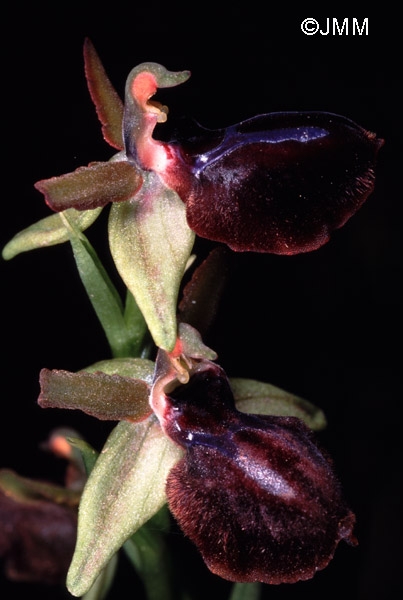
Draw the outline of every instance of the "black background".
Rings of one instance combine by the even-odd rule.
[[[401,216],[401,113],[399,33],[392,16],[349,14],[350,28],[354,17],[361,23],[368,16],[368,35],[304,35],[299,24],[311,14],[272,16],[262,3],[208,4],[129,3],[118,0],[107,5],[88,2],[17,5],[5,13],[2,55],[3,147],[1,246],[22,229],[50,213],[33,185],[38,180],[70,171],[93,160],[107,160],[114,152],[103,140],[83,75],[82,47],[85,36],[90,36],[116,89],[122,94],[127,73],[138,63],[151,59],[173,70],[191,69],[192,79],[164,97],[173,114],[189,113],[207,127],[221,127],[260,113],[281,110],[321,110],[344,114],[386,140],[379,156],[376,190],[359,213],[318,252],[292,257],[240,254],[237,273],[228,285],[214,330],[207,342],[218,352],[220,364],[232,375],[254,378],[274,383],[316,403],[325,410],[330,425],[319,437],[333,456],[349,502],[357,516],[358,549],[341,544],[331,565],[309,582],[266,589],[265,597],[273,599],[319,598],[340,595],[347,599],[369,600],[395,598],[400,587],[401,500],[400,383],[401,353]],[[0,441],[0,466],[14,469],[23,475],[43,478],[60,477],[61,464],[38,448],[53,427],[68,424],[77,428],[99,449],[111,427],[81,414],[39,409],[36,404],[39,370],[43,367],[76,370],[108,356],[108,348],[77,275],[67,244],[21,255],[7,263],[1,260],[2,304],[2,423]],[[176,558],[197,600],[212,592],[218,579],[207,573],[192,546],[175,538]],[[5,600],[14,595],[65,598],[63,590],[1,581],[0,596]],[[116,586],[110,598],[139,598],[132,572],[122,568],[122,585]],[[99,248],[107,224],[104,215],[87,233],[110,267],[107,251]],[[330,13],[325,17],[316,17],[324,30]],[[228,588],[220,584],[224,599]]]

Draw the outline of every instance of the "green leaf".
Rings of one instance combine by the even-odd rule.
[[[113,204],[110,211],[109,229],[110,249],[118,270],[124,282],[133,295],[146,321],[156,345],[168,351],[173,349],[176,341],[177,333],[176,315],[178,291],[194,241],[194,235],[187,224],[184,204],[175,192],[165,187],[155,172],[144,172],[144,184],[134,199],[129,202]]]
[[[94,249],[84,234],[80,231],[64,216],[69,234],[74,256],[79,274],[94,309],[103,328],[114,357],[131,355],[131,341],[124,318],[122,300],[100,261]]]
[[[105,445],[89,478],[83,493],[79,510],[78,533],[76,549],[67,579],[68,588],[73,595],[80,596],[87,592],[100,572],[120,547],[166,503],[165,483],[168,473],[182,455],[182,450],[164,435],[155,417],[152,416],[144,421],[134,424],[123,421],[118,424],[112,432]]]
[[[41,392],[37,403],[43,408],[78,409],[101,420],[125,420],[136,421],[141,420],[150,415],[151,409],[148,401],[149,397],[150,387],[147,383],[140,379],[135,379],[118,375],[108,375],[102,372],[90,373],[84,371],[73,373],[67,371],[42,369],[40,375]]]
[[[230,596],[229,600],[259,600],[261,596],[261,583],[237,583],[233,585],[232,592]]]
[[[230,382],[234,395],[237,409],[242,412],[266,415],[283,416],[294,416],[300,418],[313,430],[320,430],[326,428],[326,419],[322,410],[308,401],[277,387],[270,384],[248,379],[236,378],[230,378]]]
[[[71,238],[62,215],[66,216],[71,224],[80,231],[87,229],[97,218],[102,210],[102,208],[97,208],[92,210],[80,211],[71,208],[61,213],[53,214],[41,220],[18,233],[9,241],[3,249],[2,255],[5,260],[9,260],[23,252],[67,242]]]

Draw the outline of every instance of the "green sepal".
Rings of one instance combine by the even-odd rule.
[[[166,476],[182,455],[182,450],[164,435],[154,415],[136,424],[121,421],[114,429],[108,439],[99,457],[84,489],[79,510],[78,532],[76,548],[67,578],[68,589],[74,596],[80,596],[87,592],[99,574],[119,548],[166,503],[165,486]]]
[[[115,554],[98,576],[89,590],[82,598],[82,600],[103,600],[107,597],[116,575],[119,556]]]
[[[70,223],[74,225],[78,230],[83,231],[92,225],[99,215],[103,208],[99,208],[83,211],[81,211],[71,208],[60,213],[52,214],[26,228],[14,236],[6,245],[3,249],[2,255],[5,260],[9,260],[23,252],[55,245],[67,242],[70,238],[63,215],[67,216]]]
[[[186,221],[185,206],[176,193],[163,185],[158,175],[152,172],[144,172],[144,184],[134,199],[129,202],[112,205],[109,220],[109,236],[111,252],[116,266],[124,282],[133,295],[144,317],[156,345],[168,351],[174,348],[177,336],[177,326],[176,315],[178,291],[194,241],[194,235]]]
[[[237,409],[242,412],[266,415],[281,416],[294,416],[299,418],[304,421],[307,426],[314,430],[323,430],[326,426],[326,419],[322,410],[306,400],[273,385],[253,380],[240,378],[230,378],[230,383],[234,396]]]

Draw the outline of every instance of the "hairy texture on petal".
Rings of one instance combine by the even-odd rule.
[[[105,206],[111,202],[121,202],[129,200],[138,190],[142,184],[142,178],[138,169],[132,164],[123,160],[118,160],[113,162],[95,162],[86,167],[81,167],[71,173],[37,182],[34,187],[44,194],[46,202],[51,209],[57,212],[70,208],[74,208],[78,210],[87,210]]]
[[[340,540],[356,544],[353,529],[355,518],[343,500],[341,490],[330,461],[319,448],[311,432],[299,419],[292,417],[274,417],[243,414],[234,409],[231,390],[222,370],[214,364],[193,376],[188,385],[178,387],[168,395],[164,421],[165,432],[177,443],[186,448],[186,456],[170,471],[166,488],[169,506],[184,532],[196,544],[209,568],[215,573],[228,580],[242,582],[260,581],[268,584],[290,583],[310,578],[329,563]]]
[[[41,392],[37,402],[43,408],[79,409],[88,414],[102,420],[119,420],[138,421],[147,418],[151,412],[148,402],[149,390],[148,384],[144,381],[121,376],[116,374],[110,375],[101,372],[89,373],[85,372],[73,373],[67,371],[42,369],[40,375]]]
[[[360,207],[374,188],[374,169],[377,152],[383,142],[351,121],[341,116],[321,112],[303,113],[296,112],[261,115],[223,130],[211,131],[194,125],[187,138],[183,138],[170,144],[171,152],[177,156],[169,162],[161,175],[167,184],[174,188],[186,204],[188,224],[199,236],[226,243],[234,250],[292,254],[314,250],[328,241],[330,233],[343,225]]]

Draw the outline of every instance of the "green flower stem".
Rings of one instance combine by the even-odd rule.
[[[148,600],[173,600],[170,562],[169,555],[164,535],[161,531],[150,528],[146,523],[122,546],[143,582]]]
[[[145,322],[134,301],[128,299],[125,310],[122,301],[114,285],[108,275],[94,249],[87,238],[68,217],[65,213],[60,213],[68,232],[75,260],[79,274],[88,296],[106,335],[113,357],[137,356],[141,353],[140,349],[146,330]]]

